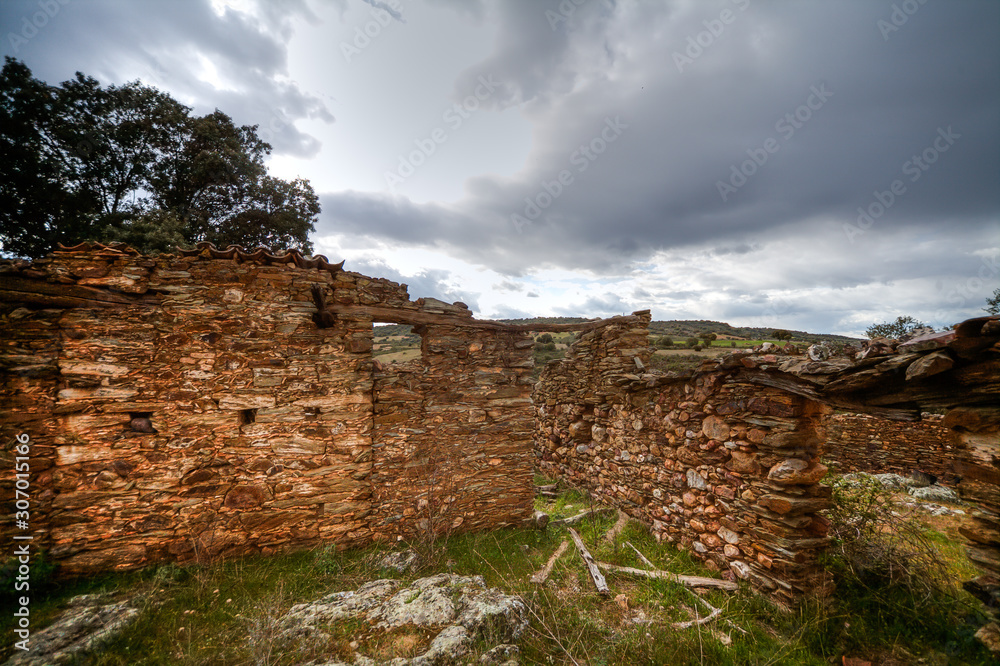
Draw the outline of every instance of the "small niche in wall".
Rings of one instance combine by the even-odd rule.
[[[246,409],[240,410],[239,417],[239,421],[240,425],[245,425],[253,423],[256,421],[257,409],[253,408],[251,409]]]
[[[153,426],[152,417],[152,412],[129,412],[130,420],[127,428],[132,432],[147,434],[156,434],[157,432]]]

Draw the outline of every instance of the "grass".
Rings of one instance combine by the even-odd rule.
[[[357,620],[331,626],[327,643],[294,651],[275,649],[276,620],[293,605],[378,578],[412,579],[441,572],[484,576],[486,584],[523,597],[530,609],[531,624],[520,642],[524,664],[828,664],[844,656],[865,658],[876,663],[905,664],[927,657],[928,663],[989,664],[988,656],[971,635],[983,622],[977,603],[958,589],[937,592],[931,600],[915,600],[881,580],[856,581],[843,573],[843,563],[831,558],[827,566],[840,576],[835,594],[821,599],[807,599],[797,610],[782,610],[744,586],[739,592],[707,591],[703,598],[723,610],[722,617],[747,631],[744,636],[720,620],[686,629],[674,629],[670,623],[690,620],[703,611],[695,604],[691,592],[672,583],[608,574],[611,597],[599,596],[571,543],[543,586],[528,581],[568,535],[565,528],[553,526],[546,530],[512,529],[454,535],[439,544],[434,567],[404,575],[377,568],[381,547],[339,553],[331,547],[271,557],[251,557],[202,566],[165,565],[140,572],[60,583],[31,601],[34,630],[54,618],[72,595],[101,591],[137,600],[143,614],[135,624],[86,662],[103,666],[134,664],[298,664],[313,659],[349,658],[356,648],[378,659],[419,654],[432,636],[411,627],[382,633]],[[615,564],[645,568],[626,540],[645,554],[659,568],[690,575],[715,576],[689,554],[656,542],[644,526],[633,522],[609,544],[601,538],[615,520],[614,516],[585,520],[577,528],[596,559]],[[954,538],[957,524],[942,517],[920,523],[930,543],[939,548],[956,581],[973,574]],[[587,495],[569,489],[553,499],[538,499],[535,507],[559,518],[573,515],[594,506]],[[4,633],[10,635],[10,617],[0,619]],[[552,483],[540,476],[535,483]]]

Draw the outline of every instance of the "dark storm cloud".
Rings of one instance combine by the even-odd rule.
[[[586,316],[592,316],[606,317],[631,313],[634,309],[631,303],[622,299],[619,295],[611,292],[606,292],[601,295],[593,295],[581,301],[554,308],[557,313],[564,316],[580,316],[580,313],[586,313]]]
[[[397,21],[404,23],[406,22],[401,13],[391,5],[380,0],[361,0],[375,9],[384,11]]]
[[[168,91],[180,101],[194,105],[195,113],[206,113],[220,107],[240,124],[257,124],[261,136],[272,144],[275,152],[303,156],[316,155],[320,143],[294,126],[294,121],[309,118],[331,122],[335,119],[320,99],[301,90],[295,82],[288,79],[286,42],[291,36],[291,19],[318,20],[303,0],[275,4],[263,1],[252,4],[253,12],[244,13],[228,10],[217,16],[207,0],[184,0],[172,2],[68,3],[24,44],[4,40],[5,53],[23,59],[37,77],[54,84],[71,78],[77,70],[97,78],[103,85],[137,79]],[[38,8],[38,2],[18,1],[0,3],[0,24],[14,27]],[[226,87],[220,90],[198,78],[207,60]]]
[[[719,253],[736,252],[802,233],[803,225],[822,223],[822,236],[832,252],[855,253],[859,243],[880,244],[894,231],[906,237],[964,227],[982,234],[995,229],[1000,200],[997,177],[1000,172],[1000,57],[995,47],[1000,3],[927,3],[885,38],[878,22],[891,20],[892,2],[782,3],[731,1],[708,3],[619,3],[616,7],[594,0],[553,29],[545,14],[559,3],[501,3],[493,6],[493,19],[501,23],[493,53],[464,73],[455,86],[461,92],[480,76],[492,74],[506,86],[488,101],[501,107],[518,103],[535,128],[533,148],[522,170],[511,178],[469,175],[466,200],[450,208],[449,243],[467,256],[507,273],[543,265],[611,271],[661,250],[724,241]],[[413,240],[415,233],[397,220],[368,229],[385,237]],[[711,37],[703,22],[717,20],[724,9],[733,12],[721,35]],[[614,142],[600,140],[609,121],[625,126]],[[689,38],[709,44],[684,64]],[[860,237],[850,229],[859,224],[868,225]],[[560,173],[571,176],[570,184],[558,184]],[[429,221],[430,236],[442,223]],[[453,232],[458,227],[474,227],[477,231]],[[529,222],[518,226],[514,214]]]

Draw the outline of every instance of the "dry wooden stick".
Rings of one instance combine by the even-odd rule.
[[[685,588],[696,600],[710,611],[710,617],[714,617],[721,610],[715,607],[695,593],[687,588]],[[633,549],[641,560],[654,571],[659,569],[649,560],[630,542],[626,541],[626,545]],[[727,619],[723,618],[724,622],[734,629],[746,635],[747,631],[736,625]]]
[[[568,546],[568,541],[563,540],[557,549],[549,559],[543,568],[532,576],[530,580],[532,583],[541,584],[545,582],[558,558],[564,553]]]
[[[738,584],[720,579],[692,576],[680,575],[658,570],[650,571],[628,567],[615,565],[603,562],[595,562],[598,567],[605,570],[648,578],[670,580],[691,588],[708,587],[732,591],[738,590]]]
[[[587,549],[578,533],[572,528],[568,529],[587,567],[591,577],[599,593],[605,596],[609,595],[610,591],[603,575],[598,568],[598,565]]]
[[[599,509],[588,510],[571,517],[551,521],[551,524],[574,525],[580,522],[584,519],[592,515],[598,515],[612,512],[616,510],[609,508],[601,508]]]
[[[629,546],[632,550],[636,552],[641,561],[652,570],[658,570],[658,568],[639,551],[630,541],[626,541],[625,545]]]
[[[627,514],[620,510],[618,510],[618,519],[614,525],[610,528],[602,539],[608,543],[612,543],[614,539],[624,528],[631,518]]]
[[[698,625],[704,624],[714,619],[721,613],[721,609],[716,608],[708,615],[692,621],[672,623],[671,626],[676,629],[683,629]]]

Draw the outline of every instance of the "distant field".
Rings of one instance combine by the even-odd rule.
[[[418,348],[405,349],[400,351],[384,354],[376,354],[375,358],[382,363],[404,362],[412,360],[419,359],[421,355],[420,349]]]
[[[655,354],[659,355],[668,356],[698,355],[708,357],[713,357],[725,354],[733,351],[732,347],[716,347],[704,348],[699,352],[684,347],[672,349],[662,349],[656,350]]]

